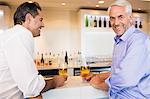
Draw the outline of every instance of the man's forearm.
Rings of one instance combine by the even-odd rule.
[[[52,80],[45,80],[45,84],[46,82],[45,86],[41,92],[42,93],[48,91],[50,89],[54,89],[55,88],[54,81]]]

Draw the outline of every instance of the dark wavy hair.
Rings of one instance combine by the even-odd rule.
[[[42,10],[40,6],[37,2],[29,3],[30,2],[26,2],[24,3],[19,6],[14,14],[14,18],[13,16],[14,21],[14,25],[18,24],[22,25],[23,22],[25,22],[25,18],[26,14],[30,13],[33,17],[34,17],[39,14],[38,11],[39,9],[41,11]]]

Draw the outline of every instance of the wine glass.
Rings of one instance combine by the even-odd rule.
[[[80,75],[82,78],[84,83],[85,82],[86,82],[85,78],[90,75],[90,69],[88,65],[87,64],[85,59],[82,59],[81,65],[80,68]]]
[[[62,61],[60,61],[59,66],[58,74],[62,76],[68,76],[67,69],[68,66],[66,62]]]

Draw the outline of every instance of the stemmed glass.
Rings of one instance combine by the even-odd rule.
[[[62,76],[68,76],[67,69],[68,65],[67,64],[64,60],[60,60],[59,65],[59,69],[58,74]]]
[[[90,69],[86,62],[85,58],[83,58],[81,62],[80,71],[80,75],[82,78],[84,83],[86,81],[85,78],[90,75]]]

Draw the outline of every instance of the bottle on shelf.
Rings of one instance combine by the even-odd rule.
[[[142,26],[142,22],[140,20],[139,28],[140,28],[144,27]]]
[[[111,27],[111,24],[109,19],[109,27]]]
[[[104,22],[103,20],[104,24],[104,29],[107,25],[106,18],[104,16]]]
[[[78,52],[77,59],[77,66],[80,67],[82,62],[82,59],[81,52]]]
[[[138,28],[138,25],[136,20],[135,23],[135,28]]]
[[[37,52],[36,59],[35,60],[36,66],[40,66],[40,56],[39,52]]]
[[[94,22],[94,27],[97,27],[97,22],[96,17],[95,15]]]
[[[58,53],[56,57],[56,65],[59,66],[61,59],[61,55]]]
[[[44,66],[49,66],[49,62],[47,53],[45,53],[44,62]]]
[[[101,17],[99,17],[99,27],[103,26],[100,24],[102,24]]]
[[[65,62],[68,66],[68,57],[67,52],[66,50],[65,58]]]
[[[41,57],[41,64],[39,65],[44,66],[44,57],[42,52]]]
[[[86,15],[85,22],[85,27],[88,27],[89,25],[88,15],[87,17]]]
[[[94,17],[90,16],[90,27],[91,27],[95,26],[93,24],[94,20],[93,22],[93,18]]]
[[[52,59],[52,64],[55,66],[57,66],[57,58],[55,54],[53,54]]]
[[[53,65],[52,64],[52,58],[51,53],[50,51],[48,59],[49,63],[49,66]]]
[[[68,63],[71,68],[74,64],[73,61],[73,56],[74,55],[70,54],[68,59]]]
[[[73,52],[72,57],[72,65],[70,66],[77,66],[77,52]]]

